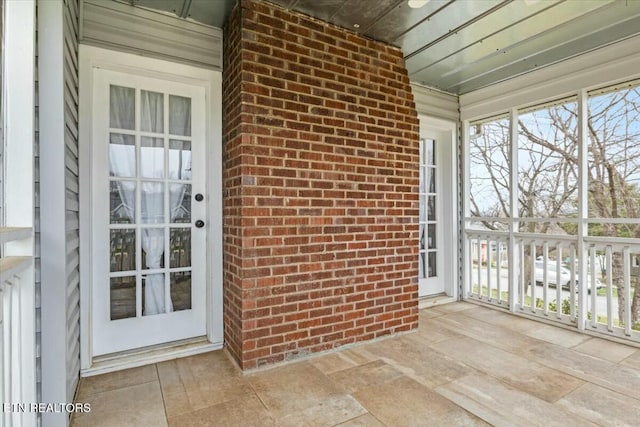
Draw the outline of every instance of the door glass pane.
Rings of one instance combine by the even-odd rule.
[[[165,313],[165,273],[159,273],[155,274],[142,275],[142,295],[143,299],[142,303],[143,311],[143,316],[146,316]]]
[[[169,179],[182,180],[189,180],[192,178],[191,169],[191,142],[187,141],[174,140],[170,140],[169,145]]]
[[[191,223],[191,184],[169,184],[170,196],[170,205],[171,223]]]
[[[435,140],[431,139],[427,139],[426,142],[426,157],[425,161],[427,165],[435,165]]]
[[[135,196],[136,183],[133,181],[110,181],[110,224],[130,224],[135,222]]]
[[[429,249],[435,249],[436,247],[436,224],[429,224],[428,226],[427,239],[427,244]]]
[[[113,85],[110,85],[110,127],[113,128],[133,130],[135,129],[135,89]]]
[[[436,169],[434,168],[427,168],[427,192],[431,193],[435,193],[436,191]]]
[[[424,224],[420,224],[419,227],[419,248],[420,250],[424,250],[425,248],[425,226]]]
[[[110,134],[109,155],[109,162],[110,176],[117,177],[135,177],[136,171],[135,137],[132,135],[128,135],[112,133]]]
[[[140,176],[143,178],[164,178],[164,140],[161,138],[141,137],[140,144]]]
[[[436,196],[428,196],[427,213],[427,218],[430,220],[436,220]]]
[[[428,277],[436,277],[437,275],[436,260],[437,253],[435,252],[429,252],[428,255]]]
[[[191,136],[191,99],[186,97],[171,95],[169,97],[169,132],[174,135]]]
[[[114,277],[110,279],[110,319],[114,320],[126,318],[136,317],[136,276],[127,276],[125,277]]]
[[[174,272],[170,273],[170,293],[174,311],[186,310],[191,309],[192,305],[191,296],[191,271],[185,272]]]
[[[424,252],[419,253],[419,278],[421,279],[426,278],[427,266],[427,260],[426,255],[428,255]]]
[[[110,232],[110,271],[113,272],[132,271],[136,270],[136,258],[135,254],[136,242],[136,234],[135,229],[112,229]]]
[[[159,224],[165,222],[164,209],[164,184],[151,182],[141,182],[141,222],[147,224]]]
[[[141,130],[146,132],[163,133],[164,131],[164,95],[160,93],[142,90],[140,95],[141,97],[141,115],[140,122]]]
[[[173,268],[187,267],[191,266],[191,228],[172,228],[170,231],[170,267]]]
[[[142,269],[158,269],[164,267],[165,229],[163,228],[144,228],[141,230],[142,262]]]

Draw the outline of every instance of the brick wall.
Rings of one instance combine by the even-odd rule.
[[[235,7],[225,28],[224,115],[224,273],[225,339],[229,350],[244,370],[417,327],[418,223],[418,120],[401,51],[396,48],[360,37],[356,34],[261,1],[244,0]]]

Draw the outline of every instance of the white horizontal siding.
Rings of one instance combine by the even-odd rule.
[[[222,70],[222,31],[217,28],[182,19],[166,14],[136,7],[114,1],[94,0],[82,0],[80,34],[80,42],[110,49],[130,52],[217,70]],[[216,3],[212,1],[210,7],[216,7]]]

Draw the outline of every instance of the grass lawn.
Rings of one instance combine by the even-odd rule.
[[[598,289],[597,290],[597,295],[600,296],[605,296],[607,295],[607,291],[606,287]],[[612,294],[614,298],[617,298],[618,296],[618,292],[617,287],[613,286],[612,289]]]

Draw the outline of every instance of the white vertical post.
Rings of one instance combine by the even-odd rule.
[[[624,247],[623,252],[624,290],[625,294],[624,296],[625,306],[624,308],[625,318],[620,320],[624,322],[625,334],[630,337],[631,333],[631,293],[630,266],[631,262],[630,255],[630,251],[629,247]],[[611,267],[607,267],[608,271]],[[617,292],[620,292],[619,288]]]
[[[606,289],[607,309],[607,328],[611,333],[613,330],[613,321],[612,292],[613,282],[612,253],[612,246],[607,244],[606,249],[607,273]],[[595,265],[591,267],[591,293],[594,300],[596,299],[597,292],[595,272]]]
[[[470,197],[470,186],[469,182],[470,166],[470,161],[468,153],[469,135],[469,121],[463,121],[461,128],[462,141],[461,148],[461,154],[463,166],[463,176],[462,183],[463,187],[461,200],[463,217],[461,222],[462,228],[459,232],[461,233],[463,244],[463,254],[462,265],[469,268],[463,268],[463,282],[461,288],[461,296],[462,300],[467,299],[469,290],[473,292],[472,283],[472,266],[473,261],[471,241],[466,233],[466,229],[469,224],[466,219],[471,214],[468,201]]]
[[[531,266],[530,275],[531,297],[530,302],[531,310],[535,315],[536,309],[536,289],[535,270],[536,248],[536,241],[532,240],[530,244],[530,259],[529,261]]]
[[[40,146],[41,264],[41,292],[42,296],[41,321],[42,353],[41,357],[42,371],[42,402],[66,402],[69,394],[67,388],[67,311],[66,206],[64,84],[64,0],[47,0],[38,3],[39,106]],[[54,413],[43,413],[43,424],[50,426],[67,426],[69,415],[62,412]]]
[[[35,120],[35,0],[4,1],[4,52],[3,75],[5,160],[5,222],[6,226],[34,228],[34,154]],[[33,263],[21,273],[19,289],[11,289],[13,309],[16,314],[4,335],[4,344],[11,340],[10,349],[19,364],[19,368],[10,373],[14,398],[23,403],[36,402],[35,301],[33,266]],[[4,256],[34,256],[33,234],[28,238],[6,244]],[[13,418],[17,425],[28,427],[36,425],[36,413],[14,414]]]
[[[502,289],[501,279],[502,263],[502,255],[501,257],[502,249],[501,251],[503,242],[499,238],[496,242],[497,248],[497,254],[496,279],[497,297],[497,301],[500,305],[502,301],[501,295]]]
[[[492,270],[491,266],[492,258],[492,244],[494,241],[487,235],[487,297],[488,301],[492,301],[492,293],[491,295],[492,287],[492,283],[491,276]]]
[[[576,319],[576,308],[575,304],[576,300],[575,295],[576,297],[576,286],[575,288],[576,280],[576,247],[573,243],[570,248],[571,272],[570,297],[570,317],[572,321]]]
[[[586,328],[587,316],[587,286],[586,282],[587,272],[587,248],[584,240],[588,233],[587,221],[588,215],[588,207],[587,203],[588,193],[588,131],[587,127],[588,123],[588,99],[586,90],[582,89],[578,94],[578,208],[578,226],[577,237],[578,273],[579,280],[578,299],[578,311],[577,326],[578,330],[583,330]]]
[[[518,112],[516,108],[510,110],[510,146],[509,150],[510,156],[510,210],[509,241],[508,251],[509,255],[509,310],[515,312],[518,299],[518,278],[522,277],[524,281],[523,272],[518,271],[517,266],[521,265],[518,258],[524,255],[524,250],[518,251],[516,247],[516,239],[515,235],[518,231],[518,218],[519,220],[518,201],[519,194],[518,191]],[[520,300],[524,303],[524,295],[520,295]],[[521,290],[524,291],[524,283]],[[525,304],[521,303],[521,307]]]
[[[591,327],[595,328],[597,325],[597,319],[598,313],[596,301],[597,301],[596,292],[592,292],[591,297]],[[595,275],[595,260],[596,248],[592,245],[589,249],[589,268],[592,279]],[[585,296],[585,300],[588,292],[588,282],[585,274],[580,281],[581,291]],[[610,273],[610,269],[608,266],[607,271],[607,276],[608,278]]]
[[[549,262],[548,252],[549,252],[548,248],[549,244],[546,239],[543,244],[543,269],[544,273],[543,280],[543,309],[544,315],[548,315],[548,276],[549,270],[548,266]],[[558,288],[561,285],[558,283],[555,284]],[[535,269],[535,263],[532,268]],[[557,277],[556,282],[559,282]],[[557,274],[558,276],[559,272],[558,270]]]
[[[556,314],[558,319],[562,318],[561,317],[562,311],[562,287],[563,283],[556,283]],[[560,282],[561,273],[561,261],[563,253],[563,247],[561,243],[558,243],[556,247],[556,272],[557,282]],[[571,283],[571,277],[570,280]]]

